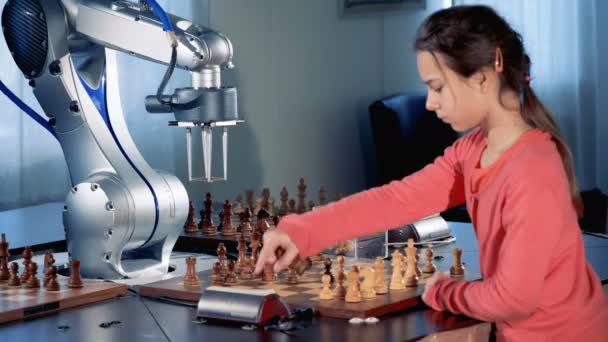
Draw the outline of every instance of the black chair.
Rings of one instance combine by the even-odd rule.
[[[426,96],[421,94],[398,94],[373,102],[369,107],[369,111],[377,161],[377,173],[376,186],[382,185],[394,180],[398,180],[419,170],[429,163],[433,162],[436,157],[442,155],[445,149],[449,146],[458,138],[458,134],[448,125],[444,123],[433,113],[426,110],[425,106]],[[461,206],[441,213],[442,217],[449,221],[471,222],[465,207]]]

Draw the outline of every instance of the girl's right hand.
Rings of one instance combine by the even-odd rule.
[[[299,251],[295,244],[291,239],[288,234],[280,230],[273,228],[265,232],[263,238],[263,247],[259,255],[254,272],[257,275],[262,272],[266,264],[274,264],[274,271],[275,273],[287,268],[298,255]],[[277,252],[280,248],[282,251],[280,257],[277,257]]]

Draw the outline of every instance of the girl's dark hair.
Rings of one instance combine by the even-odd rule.
[[[583,206],[576,180],[571,152],[552,115],[537,97],[529,84],[529,73],[531,62],[525,51],[521,36],[511,28],[509,24],[490,7],[478,5],[474,6],[455,6],[438,11],[429,16],[419,28],[414,46],[417,51],[426,51],[431,53],[437,58],[436,54],[441,55],[449,68],[462,77],[469,77],[484,67],[494,68],[497,47],[501,49],[503,58],[503,70],[499,75],[501,89],[507,88],[517,92],[523,99],[520,113],[527,124],[551,134],[561,156],[564,168],[569,181],[573,205],[580,217],[583,211]]]

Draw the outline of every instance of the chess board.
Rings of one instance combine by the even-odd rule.
[[[100,280],[93,280],[83,279],[83,287],[78,289],[71,289],[67,287],[68,278],[57,279],[60,286],[60,291],[48,291],[43,288],[33,289],[28,289],[23,286],[13,287],[9,287],[6,281],[0,281],[0,323],[5,323],[11,321],[31,318],[48,314],[72,307],[88,304],[127,294],[128,290],[127,285],[107,282]]]
[[[371,299],[363,299],[358,303],[348,303],[342,298],[335,298],[331,300],[319,300],[319,294],[322,288],[321,277],[324,271],[323,262],[315,262],[312,267],[301,276],[297,285],[286,284],[287,273],[283,272],[278,275],[278,281],[267,283],[260,279],[250,280],[239,280],[238,283],[224,286],[242,289],[273,289],[292,307],[312,307],[322,316],[346,319],[354,317],[376,317],[413,307],[420,303],[420,297],[424,289],[424,279],[431,275],[422,275],[418,287],[409,287],[403,290],[389,290],[387,294],[379,295]],[[198,302],[201,294],[210,284],[211,271],[198,272],[201,283],[201,287],[186,287],[183,283],[183,277],[178,277],[157,282],[142,286],[138,289],[141,296],[162,297],[187,301]],[[352,265],[358,265],[362,271],[364,265],[372,264],[374,260],[354,260],[347,257],[345,270],[349,271]],[[440,272],[449,270],[450,265],[446,259],[434,262]],[[389,286],[391,274],[389,261],[385,261],[385,275],[387,287]],[[480,275],[473,272],[467,272],[464,277],[456,278],[470,280],[480,279]]]

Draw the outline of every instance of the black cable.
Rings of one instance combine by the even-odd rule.
[[[156,95],[158,102],[164,105],[171,105],[171,101],[167,101],[163,100],[162,96],[166,86],[172,76],[175,69],[177,57],[177,45],[173,43],[172,50],[171,59],[169,65],[159,86]]]

